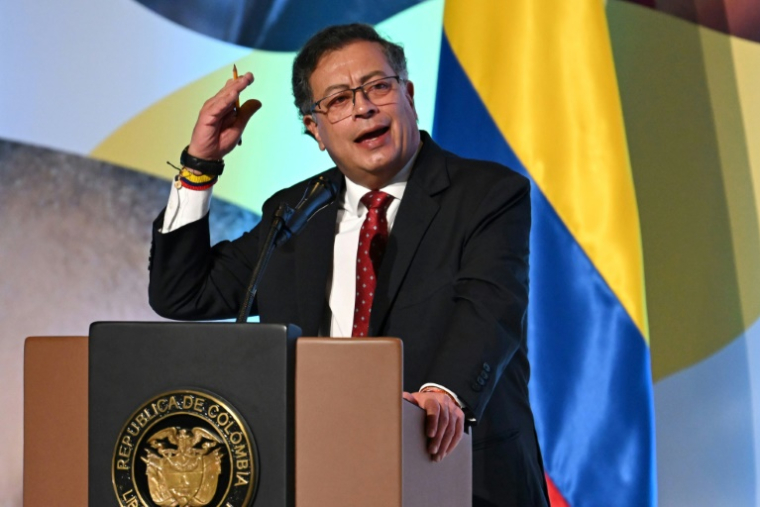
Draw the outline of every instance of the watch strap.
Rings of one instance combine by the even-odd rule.
[[[189,154],[188,151],[189,145],[182,152],[180,159],[180,163],[183,167],[199,171],[206,175],[218,176],[222,174],[224,169],[224,162],[222,159],[216,160],[211,160],[195,157]]]

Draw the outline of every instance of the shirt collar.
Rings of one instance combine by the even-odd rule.
[[[378,189],[400,200],[402,197],[413,166],[419,154],[422,144],[420,143],[417,150],[407,163],[394,177],[386,186]],[[359,215],[360,200],[370,189],[362,186],[352,181],[344,176],[346,184],[344,196],[342,196],[341,207],[353,214]]]

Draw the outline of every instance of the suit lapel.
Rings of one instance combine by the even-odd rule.
[[[370,321],[369,336],[376,336],[383,327],[384,322],[409,268],[421,241],[439,209],[439,204],[433,196],[448,187],[449,181],[443,152],[424,131],[422,135],[423,145],[408,182],[394,223],[378,278]]]
[[[317,336],[324,313],[326,301],[326,290],[330,268],[332,264],[338,205],[337,200],[320,211],[313,217],[297,239],[299,248],[295,248],[296,256],[295,260],[297,285],[295,289],[298,307],[299,321],[305,336]],[[336,168],[325,173],[337,186],[340,193],[344,184],[342,175]]]

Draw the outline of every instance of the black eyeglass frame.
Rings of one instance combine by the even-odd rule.
[[[360,90],[367,96],[366,92],[364,91],[364,87],[368,86],[383,80],[390,79],[395,79],[400,86],[402,79],[400,75],[393,75],[391,76],[384,76],[367,82],[359,86],[338,91],[321,98],[312,104],[308,114],[313,115],[316,111],[327,115],[327,111],[317,111],[317,109],[320,105],[320,103],[337,95],[342,94],[348,91],[352,92],[352,105],[355,105],[356,92]]]

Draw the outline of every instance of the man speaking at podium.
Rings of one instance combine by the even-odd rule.
[[[413,82],[409,81],[403,48],[381,38],[368,24],[327,27],[309,40],[294,61],[292,83],[295,101],[307,132],[337,165],[324,173],[340,190],[337,200],[313,217],[302,234],[274,251],[251,311],[264,322],[297,324],[306,336],[399,336],[405,344],[404,397],[427,410],[426,429],[432,460],[443,460],[459,442],[465,423],[473,424],[473,506],[547,506],[543,469],[528,397],[529,368],[526,344],[530,212],[529,183],[525,178],[498,164],[459,158],[436,145],[428,134],[417,129]],[[254,81],[250,72],[230,81],[202,107],[167,207],[154,224],[149,299],[156,313],[172,319],[218,319],[234,317],[245,299],[247,284],[274,213],[280,202],[298,203],[307,187],[305,181],[277,193],[264,203],[261,224],[240,238],[209,247],[208,211],[211,189],[223,164],[222,158],[238,144],[246,124],[262,104],[254,99],[237,106],[240,93]]]

